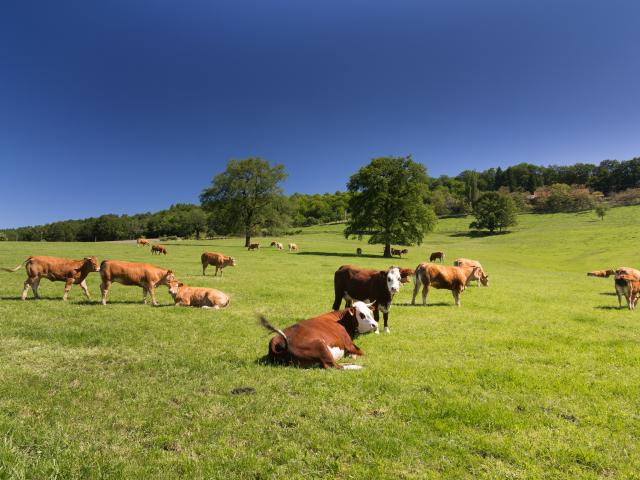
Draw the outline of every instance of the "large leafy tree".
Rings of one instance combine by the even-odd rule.
[[[278,215],[278,206],[281,202],[282,190],[278,185],[287,177],[282,164],[271,165],[266,160],[259,158],[249,158],[242,160],[230,160],[225,171],[215,176],[210,187],[204,190],[200,196],[201,203],[204,209],[210,212],[212,230],[218,233],[228,234],[242,232],[245,236],[245,246],[249,246],[252,235],[256,234],[260,227],[274,220]]]
[[[428,179],[425,167],[421,164],[415,162],[409,157],[383,157],[374,159],[351,177],[347,186],[350,194],[349,209],[351,217],[344,232],[344,237],[370,235],[369,244],[384,244],[384,257],[391,257],[391,244],[409,245],[414,243],[421,244],[425,234],[434,228],[436,219],[433,209],[425,203],[428,190]]]
[[[497,192],[485,192],[478,200],[473,210],[473,214],[477,220],[470,224],[469,228],[480,229],[487,229],[492,233],[497,229],[501,231],[507,227],[517,224],[517,208],[513,199],[507,195],[503,195]]]

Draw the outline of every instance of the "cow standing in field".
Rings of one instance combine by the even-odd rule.
[[[408,254],[408,249],[396,249],[392,248],[391,250],[391,254],[394,256],[398,256],[401,258],[402,258],[402,254]]]
[[[293,243],[289,243],[288,246],[288,251],[290,252],[299,251],[297,244]]]
[[[234,257],[226,256],[222,254],[215,252],[205,252],[201,255],[201,259],[203,275],[205,275],[205,271],[208,265],[216,266],[215,275],[216,277],[219,269],[222,277],[223,275],[223,268],[229,266],[236,267],[236,262]]]
[[[169,285],[169,294],[174,298],[175,305],[188,306],[217,309],[227,307],[230,301],[229,296],[220,290],[210,288],[186,286],[181,282],[171,281]]]
[[[143,245],[141,246],[146,246],[150,245],[150,242],[148,240],[141,238],[139,238],[136,240],[137,246]]]
[[[153,305],[158,306],[155,297],[155,288],[161,285],[169,286],[170,282],[176,280],[171,270],[144,263],[130,262],[115,260],[104,260],[100,266],[102,300],[102,304],[106,306],[107,300],[107,296],[110,286],[114,282],[129,286],[140,286],[143,290],[143,303],[147,304],[147,293],[149,293]]]
[[[273,363],[291,364],[304,367],[310,367],[318,365],[323,368],[352,369],[363,368],[355,365],[341,365],[336,362],[346,354],[357,356],[365,355],[363,351],[352,342],[356,334],[369,332],[378,330],[378,325],[372,316],[371,306],[359,301],[344,310],[330,312],[313,318],[301,321],[283,330],[276,328],[264,317],[260,317],[262,326],[278,335],[270,340],[267,357]]]
[[[166,255],[167,254],[167,250],[166,249],[163,245],[157,244],[151,246],[151,253],[153,254],[157,253],[158,255],[162,254]]]
[[[251,243],[247,249],[249,251],[255,250],[259,250],[260,246],[260,243]]]
[[[630,267],[620,267],[617,269],[613,269],[594,271],[588,272],[586,276],[592,276],[602,278],[607,278],[613,275],[615,276],[614,281],[614,286],[620,308],[622,305],[622,298],[623,296],[628,299],[625,293],[625,283],[616,281],[619,277],[626,276],[640,280],[640,271]]]
[[[356,250],[356,254],[357,256],[361,256],[362,254],[362,250],[361,248],[357,248]]]
[[[627,302],[627,305],[630,310],[634,310],[640,294],[640,280],[638,277],[626,274],[621,274],[615,276],[615,286],[619,301],[619,305],[621,308],[621,301],[620,297],[624,296]]]
[[[483,275],[487,279],[487,283],[482,284],[485,286],[488,286],[488,276],[484,270],[482,266],[479,261],[463,258],[459,258],[454,261],[454,266],[463,267],[479,267],[482,273],[475,278],[476,282],[476,286],[480,286],[480,279]],[[467,281],[467,286],[471,284],[471,279]]]
[[[439,252],[435,252],[431,253],[429,262],[433,262],[436,260],[440,260],[441,263],[443,263],[445,258],[445,256],[444,252],[438,251]]]
[[[100,266],[96,256],[86,257],[81,260],[72,260],[64,258],[45,256],[30,256],[18,266],[12,269],[6,268],[1,269],[8,272],[15,272],[24,265],[27,273],[27,278],[24,283],[23,291],[21,296],[22,300],[26,299],[30,287],[36,299],[40,298],[38,292],[39,283],[42,278],[46,278],[51,281],[65,281],[63,300],[67,301],[69,292],[73,284],[79,284],[86,296],[90,301],[90,294],[85,280],[89,273],[100,271]]]
[[[422,296],[422,305],[426,306],[427,295],[430,287],[451,290],[456,305],[460,307],[460,296],[469,281],[478,278],[486,287],[488,280],[479,267],[467,267],[445,266],[428,263],[420,263],[415,271],[414,280],[414,289],[411,303],[415,306],[415,299],[421,285],[423,285]]]
[[[361,269],[350,265],[343,265],[334,273],[334,288],[335,298],[332,310],[339,310],[343,297],[348,308],[354,300],[375,302],[374,319],[379,322],[379,311],[383,311],[384,325],[384,331],[389,334],[388,317],[394,295],[399,292],[401,285],[401,273],[399,267],[391,267],[385,271]]]

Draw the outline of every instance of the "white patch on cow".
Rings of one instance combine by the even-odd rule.
[[[344,350],[338,347],[328,347],[329,350],[333,357],[334,361],[336,361],[340,359],[344,356]]]
[[[358,322],[358,333],[367,333],[373,331],[378,332],[378,323],[374,320],[373,314],[371,310],[367,304],[361,301],[356,301],[353,305],[355,311],[355,315]]]
[[[390,329],[388,326],[384,328],[385,333],[390,333]]]
[[[387,288],[391,295],[393,295],[399,292],[401,285],[401,276],[400,271],[398,267],[393,267],[388,270],[387,276]]]
[[[343,364],[343,369],[348,370],[358,370],[363,368],[362,366],[353,364],[345,364],[344,366]]]

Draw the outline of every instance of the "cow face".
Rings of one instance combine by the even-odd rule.
[[[361,301],[355,301],[352,307],[354,311],[353,314],[356,318],[358,322],[358,333],[363,333],[376,332],[378,329],[378,324],[375,320],[373,316],[371,308],[373,304],[367,304]]]
[[[236,265],[236,261],[234,257],[229,257],[229,262],[230,266],[231,266],[235,267]]]
[[[171,270],[168,270],[164,276],[158,283],[157,285],[165,285],[170,286],[172,282],[177,282],[177,280],[174,274]]]
[[[169,286],[169,293],[174,296],[178,294],[179,289],[185,285],[181,282],[179,282],[174,279],[175,280],[170,281]]]
[[[391,267],[388,271],[386,275],[386,279],[388,291],[393,295],[399,292],[401,285],[401,275],[400,271],[398,267]]]
[[[481,272],[481,274],[480,281],[483,286],[488,286],[488,275],[483,272]]]
[[[84,259],[85,263],[87,263],[92,267],[94,272],[99,272],[100,270],[100,264],[98,263],[98,259],[94,256],[90,256],[92,257],[85,257]]]

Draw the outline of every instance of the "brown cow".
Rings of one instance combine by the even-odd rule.
[[[146,246],[150,245],[150,242],[148,240],[141,238],[139,238],[136,240],[137,246],[144,245],[142,246]]]
[[[391,254],[395,256],[399,256],[401,259],[402,255],[403,254],[408,254],[408,249],[396,249],[392,248],[391,250]]]
[[[479,261],[463,258],[459,258],[454,261],[454,266],[463,267],[479,267],[481,271],[481,275],[479,277],[475,278],[476,282],[476,286],[480,286],[480,280],[483,275],[487,282],[482,284],[485,286],[488,286],[488,275],[484,270],[482,266]],[[472,280],[470,279],[467,284],[468,287]]]
[[[323,368],[352,369],[363,368],[356,365],[341,365],[336,362],[346,354],[359,356],[364,355],[363,351],[353,343],[353,337],[359,333],[365,333],[378,330],[378,324],[372,317],[371,306],[358,301],[351,307],[338,311],[331,312],[299,322],[283,330],[276,328],[264,317],[260,317],[261,325],[278,335],[270,340],[267,358],[274,363],[291,364],[304,367],[319,365]]]
[[[411,278],[414,274],[415,270],[411,268],[400,268],[401,282],[403,284],[411,282]]]
[[[86,257],[81,260],[72,260],[64,258],[45,256],[30,256],[18,266],[12,269],[2,268],[2,270],[9,272],[15,272],[24,265],[28,276],[24,283],[23,291],[21,296],[22,300],[26,299],[29,287],[31,287],[35,299],[40,298],[38,292],[39,283],[42,278],[46,278],[51,281],[65,281],[63,300],[67,301],[69,292],[73,284],[79,284],[90,301],[90,296],[87,285],[85,280],[89,273],[101,271],[96,256]]]
[[[227,307],[230,301],[229,296],[221,291],[216,289],[210,288],[186,286],[181,282],[171,281],[169,285],[169,292],[173,298],[176,305],[188,306],[217,309]]]
[[[617,269],[613,269],[603,270],[588,272],[586,276],[591,276],[603,278],[607,278],[612,275],[615,275],[614,284],[615,289],[618,300],[619,307],[623,306],[621,301],[623,296],[627,297],[624,293],[624,288],[622,284],[616,281],[617,278],[624,275],[628,276],[633,277],[637,280],[640,280],[640,271],[636,269],[629,267],[620,267]]]
[[[176,280],[172,271],[159,267],[150,264],[115,260],[104,260],[100,267],[102,300],[102,304],[106,306],[107,295],[112,282],[116,282],[125,285],[130,286],[134,285],[139,286],[143,289],[143,303],[147,304],[147,291],[150,295],[153,306],[158,306],[155,297],[155,288],[161,285],[169,286],[170,282]]]
[[[298,245],[294,243],[290,243],[289,242],[288,247],[289,252],[298,251],[299,251]]]
[[[439,259],[441,263],[444,262],[445,255],[444,252],[438,251],[439,252],[435,252],[431,253],[430,258],[430,262],[432,262],[438,259]]]
[[[357,256],[361,256],[362,254],[362,250],[361,248],[357,248],[356,250],[356,254]]]
[[[620,297],[624,296],[627,302],[628,307],[631,311],[635,309],[640,293],[640,279],[636,276],[624,274],[620,274],[615,276],[615,286],[619,301],[619,305],[621,308],[621,301]]]
[[[151,253],[153,254],[157,252],[158,255],[162,254],[166,255],[167,253],[167,251],[165,247],[159,244],[156,244],[151,246]]]
[[[587,273],[587,276],[591,276],[603,278],[607,278],[612,275],[615,275],[615,270],[611,269],[607,270],[592,271]]]
[[[255,250],[259,250],[260,246],[260,243],[251,243],[248,248],[248,251]]]
[[[415,271],[414,280],[414,290],[411,304],[415,306],[415,299],[421,284],[423,285],[422,296],[422,304],[426,306],[427,295],[430,287],[441,289],[450,289],[452,292],[456,306],[460,306],[460,295],[465,288],[469,280],[479,278],[484,285],[488,284],[486,277],[482,274],[480,267],[467,267],[445,266],[428,263],[420,263]]]
[[[339,310],[343,297],[348,308],[354,300],[367,301],[372,301],[376,303],[376,308],[374,312],[374,317],[377,323],[379,320],[379,311],[383,311],[384,325],[384,331],[389,334],[388,316],[393,296],[400,291],[401,283],[401,273],[398,267],[390,267],[387,271],[368,270],[349,265],[343,265],[334,273],[334,288],[335,298],[332,310]]]
[[[201,256],[202,270],[203,268],[203,275],[205,275],[205,271],[208,265],[212,265],[216,267],[214,276],[218,276],[217,275],[219,269],[222,277],[223,275],[223,270],[226,266],[230,266],[235,267],[236,263],[234,257],[226,256],[220,253],[214,252],[204,252]]]

